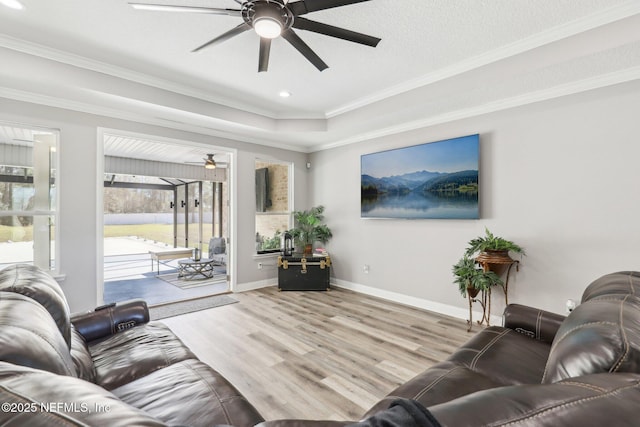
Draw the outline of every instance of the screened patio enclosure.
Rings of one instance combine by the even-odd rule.
[[[223,183],[209,181],[110,174],[105,174],[104,211],[105,237],[134,236],[161,243],[173,248],[196,248],[204,254],[208,252],[208,245],[210,237],[220,237],[224,236],[223,193]]]
[[[105,156],[105,172],[103,176],[104,228],[104,302],[108,303],[133,298],[143,298],[151,305],[211,295],[228,291],[230,279],[226,263],[215,265],[212,277],[181,284],[178,272],[179,262],[193,255],[193,250],[197,249],[203,258],[207,258],[210,238],[228,236],[228,191],[226,167],[207,171],[202,165],[193,165],[137,159]],[[150,253],[170,251],[176,249],[188,249],[175,258],[156,260],[155,266]]]

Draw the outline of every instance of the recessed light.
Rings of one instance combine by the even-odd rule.
[[[283,98],[287,98],[291,96],[292,95],[291,92],[284,90],[283,90],[279,92],[279,96]]]
[[[17,0],[0,0],[0,4],[1,4],[8,7],[13,9],[20,10],[24,9],[24,5]]]

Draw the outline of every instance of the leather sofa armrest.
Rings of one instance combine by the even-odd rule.
[[[559,327],[564,320],[565,316],[531,307],[518,304],[509,304],[504,311],[504,327],[509,328],[535,339],[551,344]]]
[[[109,304],[95,308],[93,311],[71,315],[71,321],[78,332],[84,337],[87,342],[115,334],[118,332],[149,322],[149,311],[146,302],[140,299],[136,299],[127,301]]]

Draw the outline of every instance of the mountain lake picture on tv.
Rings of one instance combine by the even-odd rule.
[[[479,219],[478,193],[479,145],[479,134],[466,136],[375,153],[361,155],[361,218],[438,219]]]

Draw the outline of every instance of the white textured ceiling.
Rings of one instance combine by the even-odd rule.
[[[26,7],[21,11],[0,8],[0,96],[104,114],[204,133],[226,138],[306,151],[311,151],[464,117],[629,81],[640,77],[640,0],[373,0],[305,15],[311,19],[382,38],[377,49],[304,31],[295,30],[330,67],[321,73],[281,38],[273,42],[268,73],[257,73],[258,36],[249,31],[220,45],[191,54],[192,49],[239,24],[241,17],[144,11],[135,10],[124,0],[22,0]],[[154,0],[159,3],[230,8],[239,6],[232,0]],[[294,94],[285,100],[277,96],[282,89]],[[47,73],[37,73],[47,63]]]

